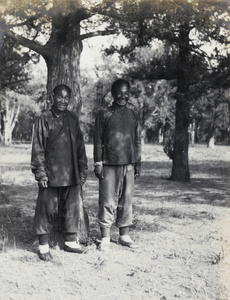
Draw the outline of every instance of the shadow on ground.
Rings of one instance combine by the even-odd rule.
[[[230,189],[229,185],[230,169],[230,162],[211,161],[198,163],[194,162],[190,165],[191,175],[191,182],[187,183],[174,182],[169,179],[171,171],[171,161],[162,161],[156,162],[147,161],[142,163],[142,177],[136,181],[134,196],[134,223],[132,228],[136,230],[146,230],[155,232],[164,230],[164,227],[153,222],[144,226],[139,222],[138,217],[145,215],[157,216],[161,218],[194,219],[211,219],[212,215],[204,211],[192,215],[179,210],[176,210],[172,207],[159,207],[159,203],[173,203],[197,205],[200,204],[230,207]],[[3,185],[0,195],[0,221],[1,227],[0,238],[1,244],[5,247],[15,247],[23,249],[29,249],[36,239],[33,229],[33,217],[35,208],[37,193],[37,185],[32,177],[31,181],[29,166],[24,163],[17,163],[11,168],[4,166],[4,170],[11,174],[9,182]],[[90,226],[90,237],[94,239],[100,238],[99,226],[97,222],[98,202],[98,182],[93,173],[92,167],[88,174],[88,178],[84,190],[84,202],[89,216]],[[112,233],[116,233],[117,229],[113,226]]]

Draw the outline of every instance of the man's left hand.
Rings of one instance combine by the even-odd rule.
[[[87,177],[87,173],[83,172],[81,173],[80,174],[80,181],[81,185],[85,185],[84,184],[86,181]]]
[[[141,163],[136,163],[134,166],[134,178],[136,179],[140,177],[141,171]]]

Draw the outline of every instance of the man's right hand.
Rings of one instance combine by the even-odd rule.
[[[42,180],[38,181],[38,183],[39,187],[43,188],[47,188],[48,186],[48,181],[46,180]]]
[[[96,176],[98,179],[102,179],[103,177],[103,166],[101,165],[96,165],[94,169],[94,172]]]

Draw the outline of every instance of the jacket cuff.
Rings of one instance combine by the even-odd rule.
[[[42,180],[47,181],[48,181],[48,177],[44,177],[36,180],[39,181],[44,181]]]
[[[42,180],[47,180],[48,182],[48,178],[47,175],[44,171],[40,171],[40,172],[35,173],[35,180],[39,181]]]

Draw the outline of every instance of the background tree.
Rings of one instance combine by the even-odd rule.
[[[204,51],[204,45],[211,45],[215,44],[215,48],[228,42],[229,30],[229,4],[225,1],[213,1],[215,0],[202,1],[170,0],[152,1],[143,0],[138,2],[128,1],[123,2],[125,6],[124,10],[128,14],[123,24],[123,31],[125,35],[130,41],[128,46],[118,49],[113,47],[107,51],[108,53],[116,51],[127,56],[129,60],[137,58],[134,50],[138,47],[142,47],[150,48],[155,39],[162,40],[165,46],[164,50],[170,59],[159,59],[154,57],[145,64],[145,71],[136,73],[139,79],[158,79],[176,80],[177,84],[177,90],[175,94],[176,102],[175,129],[174,149],[172,173],[171,179],[178,181],[190,181],[190,176],[188,158],[188,147],[189,141],[188,130],[190,118],[189,108],[190,108],[191,89],[195,84],[199,85],[204,81],[205,77],[209,76],[212,71],[212,65],[210,62],[216,60],[215,63],[219,64],[220,58],[215,55],[214,49],[211,49],[211,55]]]
[[[174,90],[172,83],[165,80],[151,80],[153,81],[145,80],[131,80],[131,94],[130,101],[135,107],[139,114],[141,127],[142,131],[142,143],[149,142],[149,141],[156,142],[162,141],[162,129],[165,122],[165,117],[171,117],[172,120],[174,120],[175,111],[174,107],[176,102],[172,99],[172,95]]]
[[[0,115],[1,121],[0,130],[1,134],[0,135],[1,142],[7,145],[11,143],[12,137],[12,133],[17,121],[20,110],[21,103],[20,102],[20,94],[22,94],[25,87],[25,82],[29,81],[29,76],[28,71],[25,67],[28,62],[30,58],[28,52],[21,51],[21,46],[15,43],[8,39],[5,39],[2,43],[0,59],[1,70],[0,77],[0,95],[1,99],[0,104]]]
[[[207,147],[214,147],[215,143],[222,142],[229,143],[229,138],[228,134],[230,126],[230,106],[229,91],[224,89],[208,89],[194,104],[194,105],[190,111],[191,118],[191,122],[194,126],[194,131],[195,141],[198,142],[199,140],[207,143]]]
[[[191,87],[190,102],[190,125],[190,134],[194,130],[193,134],[196,142],[201,141],[206,141],[208,147],[212,146],[213,147],[216,142],[229,142],[228,131],[229,131],[230,111],[229,85],[230,79],[230,73],[228,67],[230,54],[226,53],[226,56],[222,56],[218,55],[219,52],[216,48],[215,52],[217,53],[216,57],[218,57],[218,63],[216,63],[216,58],[212,67],[212,72],[205,76],[201,84],[197,84]]]
[[[16,124],[12,133],[12,138],[17,142],[31,142],[32,138],[34,122],[35,118],[40,115],[42,111],[46,105],[46,98],[45,87],[44,82],[39,82],[31,80],[26,90],[24,95],[20,95],[20,106],[21,108],[18,115],[18,121]]]

